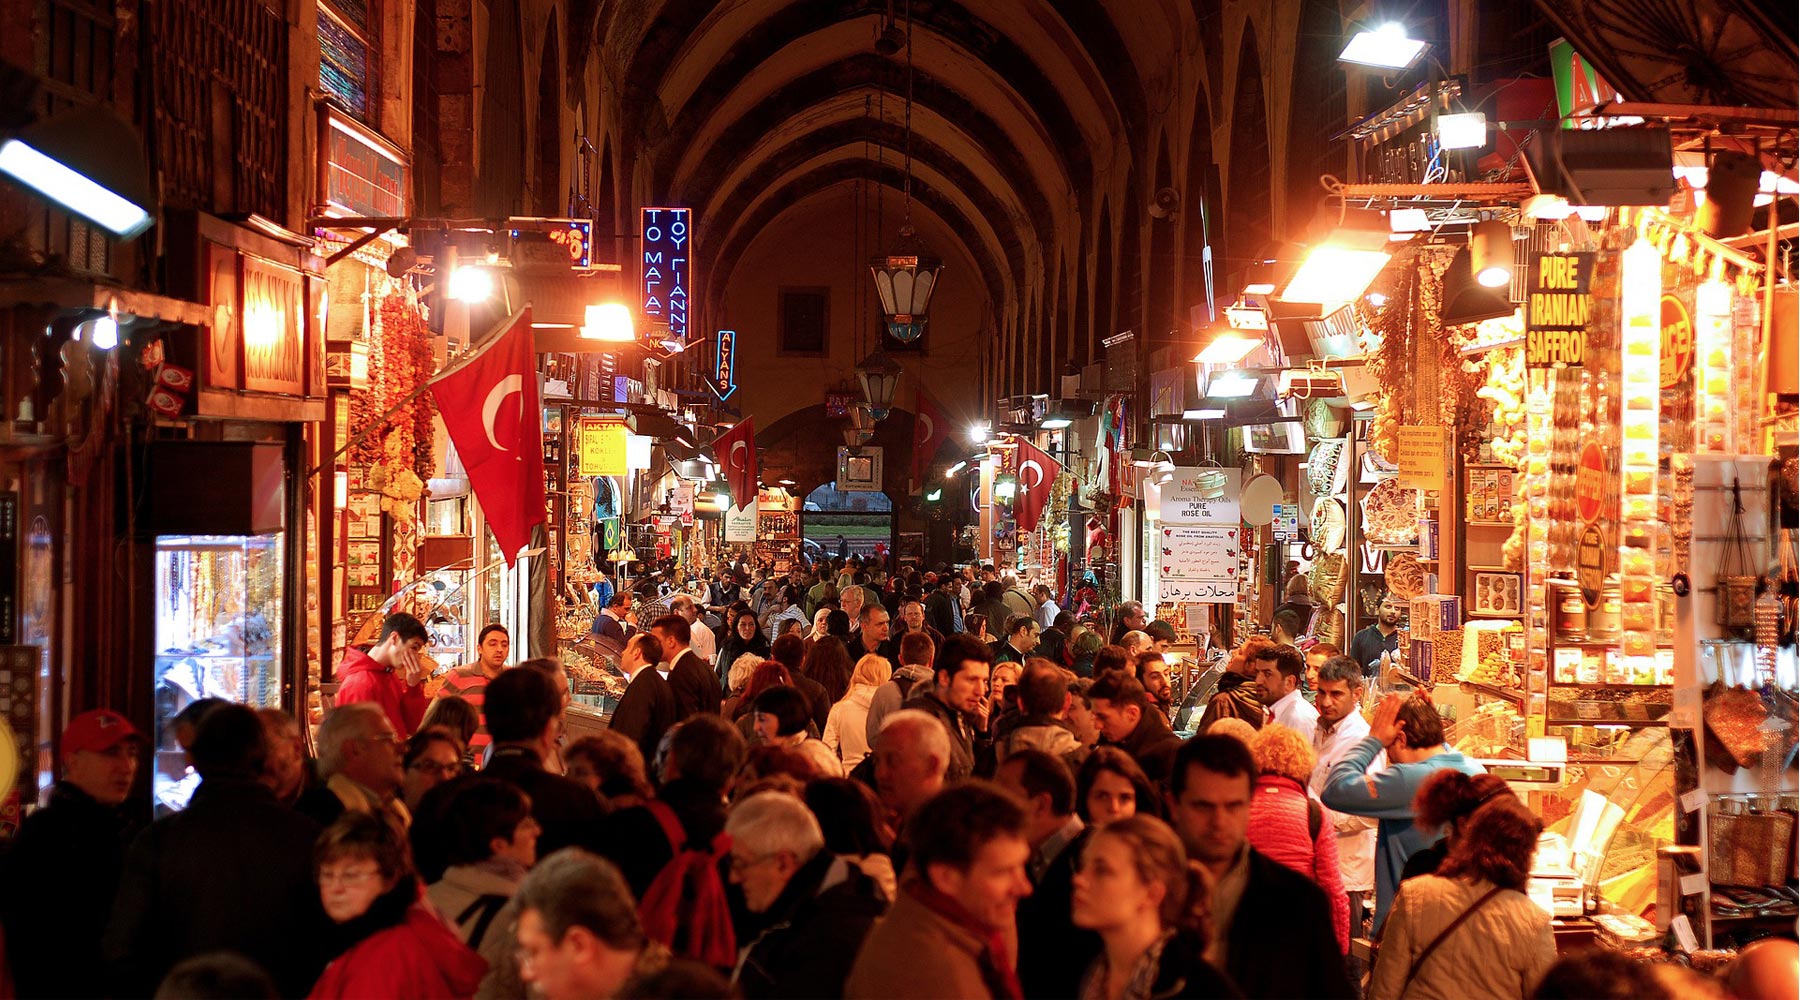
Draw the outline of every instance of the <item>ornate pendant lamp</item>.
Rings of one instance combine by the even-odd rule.
[[[855,372],[864,394],[867,410],[875,421],[885,420],[889,415],[902,372],[902,367],[878,349],[856,366]]]
[[[911,164],[910,153],[913,76],[909,5],[906,15],[907,90],[905,101],[905,219],[894,244],[887,254],[872,257],[870,266],[885,317],[888,334],[902,343],[910,343],[922,336],[932,295],[937,285],[944,262],[926,247],[910,223]]]

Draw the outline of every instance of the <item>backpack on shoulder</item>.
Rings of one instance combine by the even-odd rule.
[[[678,956],[689,958],[719,969],[733,969],[737,960],[737,946],[725,887],[719,873],[720,865],[729,852],[730,838],[722,832],[704,849],[689,848],[686,833],[672,807],[654,798],[646,803],[669,842],[673,855],[646,891],[637,908],[647,937],[669,947]]]

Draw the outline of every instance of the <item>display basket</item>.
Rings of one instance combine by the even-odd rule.
[[[1796,816],[1788,812],[1735,813],[1722,810],[1715,805],[1708,815],[1709,871],[1711,883],[1739,887],[1755,887],[1784,884],[1793,877]]]

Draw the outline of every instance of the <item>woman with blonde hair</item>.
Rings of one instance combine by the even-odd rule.
[[[1253,789],[1248,832],[1250,847],[1316,882],[1330,900],[1339,949],[1347,954],[1349,943],[1348,897],[1341,876],[1334,823],[1317,800],[1310,798],[1306,789],[1317,757],[1306,738],[1290,727],[1272,723],[1255,732],[1249,743],[1260,773]]]
[[[876,690],[890,679],[892,670],[887,658],[874,654],[865,654],[855,664],[848,689],[842,698],[831,707],[822,738],[827,749],[839,756],[846,773],[858,765],[870,752],[866,731],[869,708]]]
[[[1204,955],[1211,933],[1209,880],[1199,864],[1189,860],[1179,838],[1167,824],[1153,817],[1136,815],[1099,828],[1089,838],[1073,881],[1071,916],[1074,925],[1097,932],[1102,942],[1101,953],[1082,978],[1077,995],[1083,1000],[1142,1000],[1181,997],[1236,997],[1240,994],[1229,978],[1206,961]]]

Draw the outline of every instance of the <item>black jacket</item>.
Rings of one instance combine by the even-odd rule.
[[[666,732],[677,720],[676,698],[668,682],[652,665],[644,667],[632,678],[611,717],[609,728],[637,742],[646,762],[654,761],[658,744]]]
[[[1152,706],[1145,710],[1137,727],[1118,745],[1138,763],[1152,784],[1160,788],[1165,786],[1173,765],[1174,758],[1183,740],[1174,733],[1160,710]]]
[[[545,856],[563,847],[574,846],[592,850],[596,847],[603,810],[596,795],[586,786],[572,779],[545,770],[540,755],[532,749],[516,745],[496,745],[483,774],[515,785],[530,798],[532,815],[542,829],[538,843],[539,856]]]
[[[769,998],[841,998],[852,966],[868,933],[889,907],[876,884],[856,866],[823,849],[794,874],[764,917],[761,932],[750,938],[748,928],[738,939],[745,950],[735,980],[745,1000]]]
[[[1089,827],[1076,836],[1051,863],[1029,896],[1019,901],[1015,917],[1019,942],[1018,973],[1024,996],[1029,1000],[1078,996],[1083,975],[1102,950],[1101,940],[1096,932],[1077,927],[1071,921],[1072,879],[1093,829]]]
[[[928,624],[945,636],[957,632],[956,623],[957,617],[953,605],[956,599],[943,589],[938,589],[927,596],[924,603]]]
[[[685,652],[673,663],[667,680],[675,699],[678,721],[703,713],[718,714],[723,698],[723,692],[717,677],[699,656],[690,650]]]
[[[121,810],[105,806],[75,785],[60,781],[52,787],[48,804],[25,819],[0,867],[0,924],[4,925],[6,949],[18,996],[55,998],[104,995],[107,989],[100,945],[117,891],[127,843],[128,825]]]
[[[1198,732],[1205,733],[1212,724],[1222,718],[1239,718],[1258,730],[1262,727],[1267,711],[1260,701],[1254,679],[1227,671],[1220,676],[1216,692],[1209,701],[1198,726]]]
[[[1228,1000],[1241,1000],[1243,995],[1229,977],[1204,960],[1205,945],[1197,936],[1185,931],[1177,931],[1165,944],[1157,962],[1157,971],[1149,995],[1154,1000],[1206,1000],[1213,997]]]
[[[912,696],[903,703],[902,708],[921,710],[938,718],[944,725],[950,740],[950,758],[945,775],[945,783],[952,783],[971,776],[974,772],[976,762],[984,753],[986,740],[978,735],[961,711],[947,704],[937,697],[934,687],[928,687],[922,683],[914,687]]]
[[[263,966],[283,996],[305,996],[323,968],[327,924],[312,871],[312,850],[320,829],[313,821],[281,805],[271,790],[253,779],[216,776],[204,779],[185,810],[155,822],[135,839],[127,853],[114,910],[101,950],[117,975],[116,994],[149,997],[172,966],[194,955],[221,950],[236,951]]]
[[[595,851],[618,866],[631,888],[633,897],[640,899],[674,854],[661,825],[646,806],[635,806],[606,815]],[[662,786],[656,796],[674,810],[687,836],[687,846],[710,849],[711,840],[724,828],[727,809],[721,792],[694,781],[678,778]]]
[[[1346,973],[1346,963],[1338,948],[1329,902],[1323,891],[1310,879],[1250,849],[1248,879],[1230,923],[1225,971],[1246,998],[1350,998],[1356,995]],[[1280,933],[1270,934],[1270,928],[1280,928]]]
[[[898,662],[898,638],[891,635],[889,639],[881,643],[874,649],[869,649],[865,644],[861,633],[857,632],[846,640],[846,647],[853,667],[865,655],[873,653],[888,660],[890,672]]]

